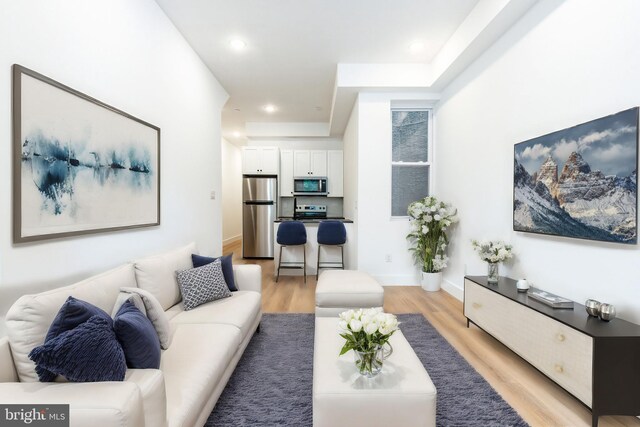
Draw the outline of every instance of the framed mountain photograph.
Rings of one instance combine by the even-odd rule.
[[[13,171],[13,206],[14,242],[18,243],[83,234],[159,225],[160,217],[160,129],[152,125],[33,71],[16,64],[13,68],[13,132],[14,136]]]
[[[516,144],[514,152],[513,229],[519,231],[628,244],[637,244],[637,215],[638,107],[631,109]]]

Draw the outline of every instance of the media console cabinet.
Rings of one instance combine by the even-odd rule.
[[[467,328],[471,322],[490,334],[578,399],[592,411],[592,426],[597,427],[599,415],[640,415],[640,326],[620,319],[606,322],[588,315],[583,305],[574,302],[574,309],[555,309],[528,297],[526,293],[517,292],[515,279],[501,277],[497,284],[488,284],[486,276],[465,276],[464,301],[464,314],[467,319]]]

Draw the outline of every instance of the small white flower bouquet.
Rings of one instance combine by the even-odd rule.
[[[383,360],[390,355],[392,350],[388,340],[399,327],[399,323],[395,315],[383,312],[382,308],[372,308],[370,309],[349,310],[339,314],[338,330],[339,334],[346,341],[341,350],[340,355],[344,354],[350,350],[354,350],[356,357],[356,364],[361,374],[371,377],[377,374],[381,369]],[[385,356],[383,348],[386,344],[390,348]]]
[[[501,241],[488,241],[484,240],[482,241],[472,240],[473,249],[477,252],[482,260],[491,263],[497,263],[502,262],[513,257],[512,246]]]

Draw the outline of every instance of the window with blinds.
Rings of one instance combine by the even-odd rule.
[[[412,202],[429,195],[430,173],[431,169],[430,134],[430,110],[424,109],[395,109],[391,110],[392,122],[392,217],[407,217],[407,207]]]

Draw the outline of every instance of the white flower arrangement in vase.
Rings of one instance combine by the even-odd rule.
[[[372,377],[378,374],[382,368],[383,362],[392,352],[392,348],[388,341],[394,332],[398,330],[399,323],[395,315],[383,312],[382,308],[372,308],[364,310],[348,310],[339,314],[338,331],[341,337],[346,341],[341,350],[340,355],[344,354],[350,350],[354,350],[356,366],[361,374],[367,377]],[[384,349],[386,344],[388,350]]]
[[[493,283],[497,283],[499,279],[499,263],[504,261],[513,257],[513,249],[511,245],[501,241],[490,241],[484,240],[482,241],[472,240],[472,247],[479,255],[482,260],[488,262],[488,282]]]
[[[449,259],[446,254],[446,250],[448,243],[447,231],[450,226],[458,221],[456,214],[457,210],[450,204],[440,201],[435,196],[430,196],[412,203],[408,206],[408,213],[411,225],[411,232],[406,236],[410,243],[410,248],[416,263],[420,266],[423,273],[423,287],[427,290],[438,290],[441,274],[435,277],[437,284],[425,286],[425,280],[429,281],[433,273],[439,273],[447,266]]]

